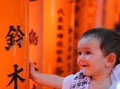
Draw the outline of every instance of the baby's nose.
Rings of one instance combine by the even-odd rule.
[[[80,56],[79,58],[78,56],[78,61],[81,62],[85,62],[86,60],[84,56]]]
[[[80,62],[85,62],[86,60],[83,56],[80,60]]]

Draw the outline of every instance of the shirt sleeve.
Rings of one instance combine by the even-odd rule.
[[[70,75],[64,78],[62,86],[62,89],[70,89],[70,87],[72,83],[74,78],[74,74],[72,75]]]
[[[113,70],[111,74],[111,80],[113,84],[114,82],[120,80],[120,64],[116,65],[116,66]]]

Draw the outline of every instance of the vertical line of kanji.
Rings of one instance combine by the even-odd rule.
[[[43,5],[43,21],[44,19],[43,28],[43,41],[44,39],[43,46],[43,71],[44,73],[48,73],[55,74],[61,76],[65,76],[72,73],[73,71],[73,65],[72,67],[73,59],[73,47],[74,29],[74,10],[75,0],[44,0]],[[51,89],[45,87],[42,89]]]
[[[0,10],[2,11],[0,15],[0,60],[0,82],[3,82],[1,83],[0,84],[0,88],[3,89],[29,89],[29,68],[28,51],[28,15],[28,0],[4,0],[6,1],[1,1],[0,6]]]

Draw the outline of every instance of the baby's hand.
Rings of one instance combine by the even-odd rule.
[[[29,76],[31,79],[36,72],[33,64],[31,60],[29,63]]]

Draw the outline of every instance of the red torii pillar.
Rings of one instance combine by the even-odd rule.
[[[74,4],[75,4],[74,0],[44,0],[43,3],[43,21],[44,19],[43,28],[43,73],[55,74],[61,76],[65,76],[72,73],[73,71],[73,47],[74,29]],[[45,87],[42,89],[51,89],[46,87]]]
[[[43,66],[42,62],[43,58],[42,57],[43,52],[42,49],[43,41],[42,43],[43,33],[42,35],[43,31],[43,0],[30,0],[29,3],[29,51],[30,55],[29,56],[33,63],[35,68],[38,72],[42,72],[42,64]],[[41,85],[38,84],[31,80],[30,81],[30,89],[41,89]]]
[[[29,75],[28,50],[28,28],[27,15],[28,15],[27,11],[28,1],[26,0],[2,0],[0,3],[0,12],[1,10],[0,19],[0,83],[0,88],[3,89],[29,89]]]

